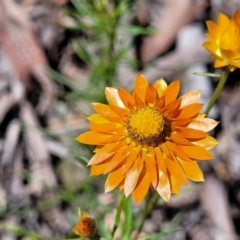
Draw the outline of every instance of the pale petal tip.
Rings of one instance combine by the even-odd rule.
[[[167,196],[161,196],[163,200],[167,202],[168,203],[170,203],[171,194]]]
[[[140,77],[146,79],[144,75],[141,73],[140,72],[137,76],[137,78]]]
[[[79,135],[74,139],[77,141],[81,143],[80,138],[81,135]]]
[[[127,198],[131,193],[128,189],[127,191],[124,187],[124,194]]]
[[[201,182],[205,182],[205,181],[203,174],[200,178],[199,176],[199,181]]]
[[[104,190],[105,194],[111,191],[113,189],[108,186],[105,186],[105,192]]]
[[[92,102],[91,105],[92,106],[94,106],[100,103],[95,102]]]

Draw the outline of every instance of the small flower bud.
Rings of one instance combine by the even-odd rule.
[[[87,212],[83,211],[79,220],[75,226],[72,230],[74,234],[81,236],[79,237],[84,237],[84,238],[93,236],[96,232],[96,223],[95,219],[94,219],[90,217],[89,216]]]

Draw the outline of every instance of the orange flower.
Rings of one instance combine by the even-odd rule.
[[[87,119],[91,122],[90,131],[82,134],[75,139],[82,143],[96,145],[95,154],[88,163],[91,167],[91,175],[109,174],[105,184],[105,192],[108,192],[117,187],[124,190],[126,196],[132,195],[136,203],[140,202],[146,195],[150,187],[156,190],[164,200],[169,201],[171,193],[178,193],[181,184],[187,185],[187,178],[197,181],[203,181],[203,175],[195,159],[208,160],[214,158],[208,150],[216,145],[217,141],[206,133],[214,128],[218,122],[208,118],[204,118],[204,115],[199,113],[203,105],[198,102],[200,95],[200,91],[193,91],[186,94],[179,98],[177,98],[180,88],[180,83],[178,80],[173,82],[168,86],[163,79],[157,80],[153,85],[148,83],[143,75],[138,74],[132,94],[123,89],[106,88],[105,93],[109,104],[93,103],[92,106],[97,113],[92,115]]]
[[[93,236],[96,232],[96,224],[95,219],[91,218],[87,212],[83,211],[80,214],[80,218],[76,225],[72,228],[72,232],[79,236],[84,238]]]
[[[208,42],[204,42],[203,45],[207,50],[211,52],[211,56],[214,61],[214,67],[217,68],[227,66],[232,73],[236,68],[240,68],[240,43],[239,45],[240,39],[240,8],[234,14],[231,20],[224,14],[220,13],[218,17],[217,24],[212,21],[207,21],[207,26],[209,33],[207,34]]]

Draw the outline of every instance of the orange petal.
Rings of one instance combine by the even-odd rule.
[[[165,103],[165,99],[166,98],[162,97],[158,99],[157,100],[154,107],[159,108],[157,109],[161,110]]]
[[[193,120],[188,126],[189,128],[196,129],[206,132],[211,131],[212,129],[216,127],[219,122],[216,121],[212,119],[208,118],[197,118]]]
[[[214,59],[219,55],[221,54],[219,53],[218,52],[218,47],[214,44],[216,43],[210,42],[205,42],[201,45],[210,52],[212,53],[211,58]]]
[[[235,62],[233,65],[237,68],[240,68],[240,60],[239,62]],[[230,71],[231,71],[231,70],[230,69]]]
[[[117,123],[111,122],[107,122],[109,123],[94,124],[90,125],[89,128],[90,130],[103,133],[113,132],[116,129],[120,127],[121,127],[123,126]]]
[[[136,160],[139,153],[139,150],[137,148],[133,148],[130,152],[128,156],[127,157],[124,169],[124,173],[122,174],[126,174],[132,166],[133,164]]]
[[[145,165],[151,182],[153,186],[153,188],[157,188],[156,187],[158,183],[158,171],[156,161],[152,154],[150,154],[148,153],[145,158]]]
[[[143,168],[143,164],[139,170],[138,167],[138,159],[137,159],[131,168],[127,173],[125,178],[124,187],[124,192],[126,197],[130,195],[135,188],[142,169]]]
[[[106,97],[109,104],[112,105],[117,106],[121,108],[124,108],[125,107],[121,99],[118,94],[118,90],[114,88],[110,87],[106,87],[105,92]]]
[[[139,74],[136,79],[135,81],[135,85],[134,90],[137,94],[143,103],[145,103],[145,98],[146,90],[148,86],[148,82],[145,77],[141,74]]]
[[[162,79],[159,79],[153,84],[156,89],[158,93],[158,96],[161,97],[167,88],[167,83],[163,80],[165,79],[160,78]]]
[[[196,90],[192,91],[191,91],[187,93],[182,96],[181,97],[182,100],[181,103],[180,107],[182,108],[186,106],[190,105],[194,103],[198,103],[198,102],[200,98],[200,91]]]
[[[139,178],[138,182],[135,188],[132,193],[133,198],[136,203],[137,203],[141,202],[146,195],[149,189],[150,185],[150,181],[149,176],[147,171],[142,170],[140,175]]]
[[[201,140],[195,142],[193,143],[207,150],[211,149],[217,145],[217,143],[216,139],[212,138],[214,137],[208,136],[207,137]]]
[[[222,32],[220,28],[219,28],[217,24],[212,21],[206,21],[206,24],[209,31],[209,33],[211,37],[215,42],[219,40],[220,37]]]
[[[169,158],[173,157],[172,156],[169,150],[165,144],[161,144],[160,147],[162,151],[164,154],[162,155],[166,154],[164,155],[167,156]]]
[[[228,53],[229,55],[227,57],[230,59],[238,56],[239,59],[240,46],[239,45],[240,30],[240,26],[237,22],[234,17],[233,17],[227,27],[223,32],[220,39],[220,48],[226,50],[231,51],[229,52],[225,52],[224,55]]]
[[[98,145],[94,150],[95,153],[105,152],[109,153],[107,152],[112,152],[116,151],[122,147],[128,145],[129,142],[128,142],[127,138],[126,138],[122,139],[122,140],[118,142],[108,143],[104,145]]]
[[[113,171],[114,170],[118,167],[120,166],[118,165],[123,165],[127,156],[130,153],[126,152],[124,151],[126,151],[126,147],[122,147],[122,148],[118,150],[116,154],[111,158],[111,161],[110,161],[108,166],[104,173],[105,174],[106,174]]]
[[[139,108],[140,107],[144,106],[145,105],[141,100],[137,94],[138,93],[134,93],[133,95],[135,103],[135,106]]]
[[[121,117],[125,117],[129,115],[130,113],[130,111],[124,108],[121,108],[117,106],[110,105],[110,107],[117,115]]]
[[[177,117],[181,112],[182,111],[178,109],[174,111],[169,111],[168,113],[168,111],[163,113],[166,119],[173,119]]]
[[[103,123],[108,123],[109,121],[102,116],[98,114],[94,114],[86,118],[90,121],[89,122],[98,124]]]
[[[117,142],[121,140],[126,136],[122,134],[123,135],[114,135],[107,137],[109,138],[103,139],[103,140],[99,142],[99,145],[110,143],[115,142]]]
[[[147,150],[149,151],[146,151],[150,154],[152,154],[152,155],[155,159],[156,162],[156,158],[154,157],[156,157],[154,148],[152,147],[148,147]]]
[[[180,106],[181,102],[181,99],[179,99],[181,98],[177,99],[168,104],[161,109],[162,113],[163,112],[169,111],[167,112],[178,110]]]
[[[88,127],[90,128],[88,129],[93,130],[97,132],[106,134],[111,135],[128,136],[128,134],[127,130],[125,126],[122,126],[122,124],[119,124],[120,127],[110,129],[110,126],[108,130],[108,124],[107,124],[102,126],[102,130],[101,127],[101,123],[99,127],[99,124],[95,124],[97,125],[92,125]],[[104,127],[106,126],[107,126],[105,130]]]
[[[229,64],[228,61],[224,61],[223,59],[215,59],[214,64],[214,68],[218,68],[226,66]]]
[[[88,166],[93,165],[99,164],[100,163],[104,161],[114,155],[117,152],[99,152],[101,153],[96,153],[90,160],[88,164]]]
[[[199,113],[197,116],[197,118],[204,118],[206,115],[207,114]]]
[[[177,133],[183,137],[190,139],[200,139],[204,138],[209,135],[207,133],[200,130],[190,128],[178,127],[180,128],[176,128]]]
[[[147,88],[146,91],[146,96],[145,98],[147,103],[151,105],[152,103],[152,107],[156,102],[157,98],[158,98],[156,89],[155,88],[151,83]]]
[[[177,194],[179,194],[180,188],[180,184],[179,182],[173,175],[169,174],[169,179],[171,187],[171,192]]]
[[[132,149],[136,148],[136,143],[132,141],[131,140],[130,144],[128,144],[126,149],[125,152],[129,152],[133,150]]]
[[[178,117],[178,119],[186,119],[191,118],[195,116],[197,116],[197,115],[202,108],[203,104],[197,103],[196,103],[183,107],[181,112]]]
[[[201,147],[196,145],[194,146],[182,146],[184,145],[180,146],[181,148],[190,158],[202,160],[209,160],[214,158],[212,154],[208,151]]]
[[[75,226],[72,228],[72,232],[77,235],[79,235],[78,228],[79,227]]]
[[[120,184],[124,177],[123,171],[124,169],[125,168],[121,167],[116,170],[110,173],[109,174],[106,180],[105,185],[105,193],[109,192],[113,190],[115,188]]]
[[[81,215],[80,218],[90,217],[90,215],[85,211],[81,211]]]
[[[138,162],[137,169],[141,169],[142,167],[142,165],[144,165],[145,158],[148,151],[148,149],[144,147],[140,146],[138,146],[139,150],[139,156],[138,154],[139,158],[137,160]]]
[[[178,144],[183,145],[193,145],[191,142],[179,134],[178,135],[175,131],[174,133],[171,133],[170,138],[172,141]]]
[[[193,161],[187,162],[180,159],[177,160],[180,162],[180,163],[185,173],[186,177],[194,181],[204,181],[204,177],[202,172],[197,163],[195,162],[197,161]]]
[[[159,182],[156,189],[159,194],[165,201],[169,202],[171,195],[171,188],[170,183],[168,177],[164,172],[160,171],[159,172]]]
[[[170,84],[167,88],[163,94],[165,97],[165,103],[166,105],[170,103],[171,102],[176,99],[179,93],[180,87],[180,81],[178,80],[171,82]]]
[[[128,139],[126,138],[123,139],[116,144],[115,145],[112,150],[113,151],[115,151],[119,149],[124,146],[128,145],[129,143]]]
[[[226,29],[230,22],[230,20],[225,14],[221,13],[219,13],[217,21],[217,24],[220,29],[221,33],[222,32]]]
[[[110,106],[105,104],[99,103],[92,103],[92,108],[99,114],[105,118],[109,120],[111,120],[111,118],[116,118],[120,117],[109,107]]]
[[[108,137],[109,139],[109,135],[104,134],[91,131],[83,133],[76,138],[77,141],[85,144],[96,145],[101,145],[101,143],[102,141],[107,139]]]
[[[240,9],[238,9],[234,12],[234,16],[233,14],[232,19],[234,19],[239,25],[240,23]],[[227,24],[227,23],[226,22],[226,24]]]
[[[105,171],[109,163],[108,161],[97,165],[95,165],[91,166],[90,175],[91,176],[96,176],[104,174]]]
[[[191,124],[192,119],[179,119],[181,120],[176,119],[171,122],[171,127],[172,131],[176,129],[176,128],[180,126],[185,127],[189,125],[190,122]]]
[[[161,151],[159,147],[157,147],[153,150],[155,150],[155,154],[157,158],[158,167],[159,171],[162,171],[166,176],[167,172],[166,165]]]
[[[167,157],[165,159],[165,163],[167,167],[167,168],[171,174],[172,175],[181,183],[187,185],[187,179],[184,172],[177,159],[173,158],[171,159]]]
[[[121,124],[121,125],[125,125],[126,123],[126,117],[111,117],[109,116],[108,120],[111,122],[115,122]]]
[[[126,108],[129,108],[129,106],[134,106],[134,100],[131,94],[124,89],[122,88],[118,88],[118,93],[120,97]]]
[[[118,186],[119,187],[119,191],[122,191],[124,188],[124,180],[125,180],[124,178]]]
[[[186,161],[191,161],[191,160],[187,154],[182,151],[180,147],[179,147],[175,144],[171,142],[167,142],[165,143],[169,150],[170,151],[177,157],[178,157]]]

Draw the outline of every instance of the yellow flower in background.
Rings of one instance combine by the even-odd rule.
[[[96,224],[95,219],[91,218],[87,212],[85,211],[80,211],[80,209],[79,208],[80,213],[79,214],[79,220],[76,225],[72,228],[72,232],[81,237],[85,238],[93,236],[96,232]]]
[[[145,196],[150,188],[155,189],[164,200],[169,201],[171,193],[179,193],[180,185],[182,184],[187,185],[187,178],[196,181],[203,181],[203,176],[202,172],[198,166],[196,159],[203,160],[209,160],[213,158],[212,154],[208,150],[216,145],[217,141],[206,133],[214,128],[218,122],[208,118],[204,118],[204,115],[199,113],[203,105],[198,102],[200,95],[200,91],[192,91],[184,95],[180,98],[177,98],[180,88],[180,83],[178,80],[173,82],[168,86],[163,79],[159,79],[153,84],[149,84],[143,75],[138,75],[135,82],[135,87],[131,93],[121,88],[117,89],[113,88],[106,88],[105,92],[108,103],[108,105],[100,103],[93,103],[92,106],[96,113],[87,118],[91,124],[89,127],[90,131],[82,134],[75,139],[82,143],[96,145],[94,152],[95,154],[88,163],[91,167],[91,175],[109,174],[105,184],[105,192],[111,191],[117,187],[124,191],[126,196],[132,195],[135,202],[140,202]]]
[[[204,42],[203,45],[207,50],[211,52],[211,56],[214,61],[214,67],[217,68],[227,66],[232,73],[236,68],[240,68],[240,9],[234,13],[232,18],[230,19],[225,15],[221,13],[219,15],[216,24],[212,21],[207,21],[207,26],[209,33],[207,33],[208,42]]]

